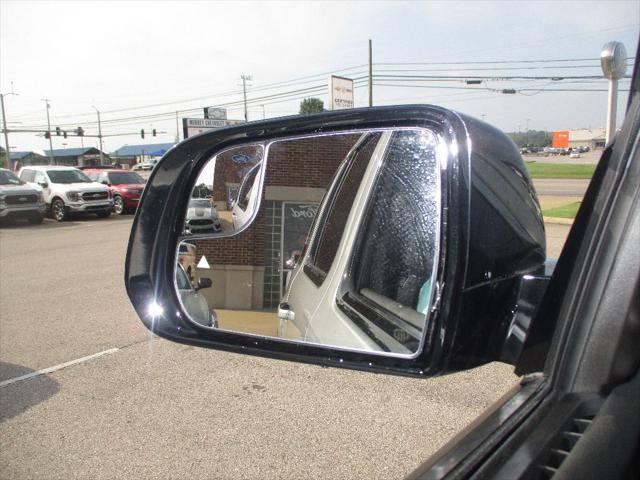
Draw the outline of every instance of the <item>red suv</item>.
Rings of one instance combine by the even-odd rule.
[[[113,210],[115,214],[119,215],[123,213],[127,210],[135,211],[137,207],[145,185],[145,180],[135,172],[117,169],[97,169],[85,168],[84,171],[92,180],[109,186],[112,194],[114,203]]]

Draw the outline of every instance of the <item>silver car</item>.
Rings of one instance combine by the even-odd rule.
[[[23,218],[34,224],[42,223],[46,212],[46,206],[41,192],[35,188],[28,185],[19,179],[12,171],[5,169],[0,169],[0,220],[10,220],[19,218]]]
[[[210,199],[204,198],[192,198],[189,202],[185,222],[185,234],[214,233],[221,231],[221,225],[216,207],[211,203]]]

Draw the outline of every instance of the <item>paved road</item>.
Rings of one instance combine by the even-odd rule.
[[[590,180],[586,179],[533,179],[534,186],[538,195],[541,196],[576,196],[583,197]]]
[[[60,225],[49,221],[41,226],[17,226],[0,230],[0,383],[42,368],[58,366],[55,371],[0,387],[0,478],[112,479],[117,478],[349,478],[397,478],[406,475],[518,381],[509,366],[498,363],[428,381],[318,367],[188,347],[154,338],[142,327],[128,301],[123,288],[123,259],[131,222],[130,218],[74,221]],[[101,356],[62,368],[60,364],[107,351]]]

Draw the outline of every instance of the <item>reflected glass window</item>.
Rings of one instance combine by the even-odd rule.
[[[323,279],[329,271],[335,258],[346,224],[350,211],[372,155],[382,134],[377,132],[368,135],[352,154],[345,169],[341,172],[336,191],[330,206],[325,211],[323,219],[319,224],[322,229],[315,245],[312,264],[315,268],[319,277]]]
[[[436,155],[436,142],[434,136],[428,132],[404,131],[394,133],[387,151],[384,163],[376,182],[368,212],[363,223],[362,241],[359,251],[356,255],[355,286],[358,293],[395,314],[404,307],[418,312],[423,319],[428,308],[437,251],[439,216],[439,180]],[[411,319],[410,323],[415,323],[418,319]]]

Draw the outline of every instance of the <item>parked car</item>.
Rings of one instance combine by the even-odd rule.
[[[210,199],[204,198],[192,198],[189,202],[185,222],[184,234],[191,234],[216,233],[221,230],[221,225],[218,213],[216,207],[212,203]]]
[[[30,223],[37,224],[42,223],[46,213],[46,206],[41,191],[26,184],[12,172],[6,169],[0,168],[0,220],[27,219]]]
[[[580,158],[581,156],[579,151],[578,150],[574,150],[569,154],[570,158]]]
[[[78,168],[62,166],[30,166],[21,168],[19,176],[21,180],[38,189],[42,194],[51,215],[56,221],[63,221],[72,213],[90,213],[95,214],[99,217],[109,217],[113,208],[113,202],[109,188],[104,185],[94,182]]]
[[[212,287],[212,281],[208,278],[201,278],[195,287],[182,266],[178,264],[175,271],[175,279],[181,302],[184,307],[189,313],[190,317],[199,324],[213,328],[218,328],[218,323],[214,310],[210,309],[208,303],[199,290]]]
[[[151,161],[142,162],[135,165],[132,168],[133,171],[151,171],[155,167],[158,162],[157,160],[149,160]]]
[[[93,181],[109,186],[113,200],[113,211],[116,215],[120,215],[128,211],[136,211],[146,182],[142,177],[135,172],[117,169],[85,169],[83,170]]]

